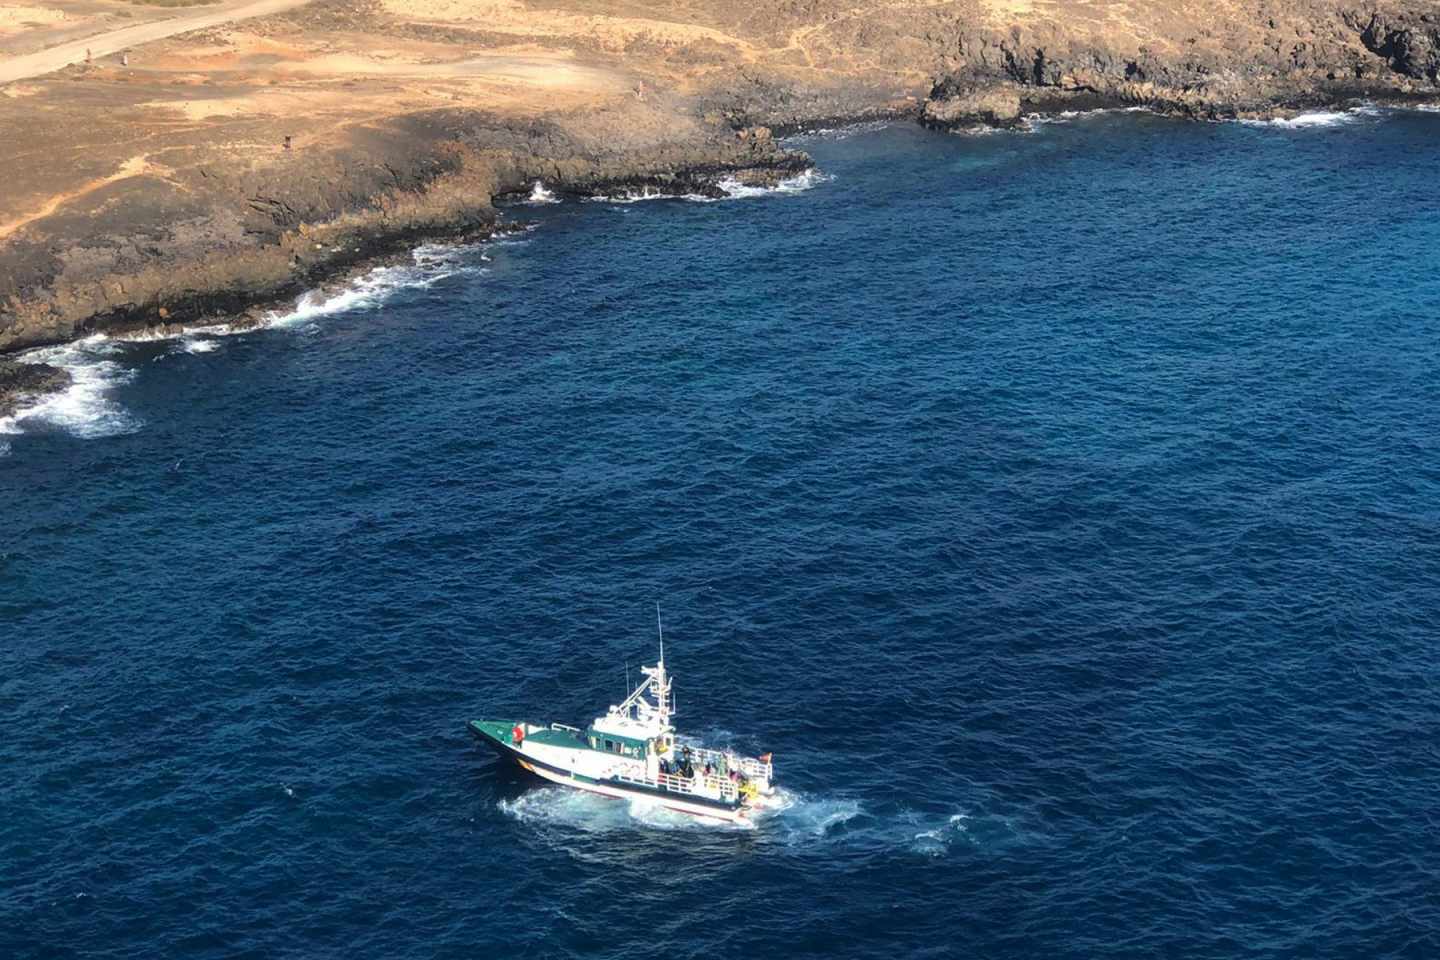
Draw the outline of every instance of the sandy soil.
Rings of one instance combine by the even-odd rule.
[[[304,4],[310,0],[247,0],[247,2],[208,6],[178,14],[171,10],[168,17],[151,22],[128,26],[54,44],[33,53],[7,57],[0,61],[0,84],[44,75],[74,64],[86,62],[87,58],[101,58],[176,35],[245,19],[275,14]]]
[[[1228,109],[1268,109],[1363,83],[1410,93],[1440,88],[1440,31],[1431,0],[1398,0],[1390,13],[1356,12],[1341,0],[387,0],[227,0],[212,6],[166,8],[116,0],[30,0],[0,4],[0,167],[8,173],[0,199],[0,349],[64,338],[101,316],[152,314],[189,296],[227,305],[226,290],[269,291],[324,272],[315,231],[401,238],[493,216],[489,196],[534,178],[576,183],[780,162],[774,146],[747,133],[753,125],[919,114],[928,94],[946,99],[928,119],[1004,118],[1077,96],[1082,102],[1139,103],[1181,115]]]

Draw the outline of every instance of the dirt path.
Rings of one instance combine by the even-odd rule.
[[[126,160],[117,172],[108,176],[95,179],[75,189],[52,197],[39,209],[4,223],[0,223],[0,241],[29,223],[48,216],[65,203],[78,198],[117,181],[140,175],[145,172],[147,165],[147,156],[141,155]]]
[[[138,45],[194,30],[207,28],[234,21],[282,12],[306,4],[310,0],[256,0],[252,2],[184,14],[174,18],[137,25],[61,44],[39,52],[6,59],[0,62],[0,84],[31,78],[62,69],[71,64],[84,61],[87,49],[97,58],[120,52]]]

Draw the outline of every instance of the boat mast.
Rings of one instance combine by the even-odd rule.
[[[664,658],[663,625],[661,617],[660,604],[656,600],[657,630],[659,641],[659,659],[656,672],[657,702],[659,717],[662,725],[669,723],[670,705],[669,685],[666,674]]]

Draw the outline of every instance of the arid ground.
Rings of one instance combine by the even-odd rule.
[[[1012,123],[1028,111],[1128,103],[1195,119],[1280,112],[1354,98],[1440,98],[1440,7],[1426,1],[1376,6],[1317,0],[1127,0],[441,0],[235,0],[185,5],[182,0],[31,0],[0,4],[0,169],[0,352],[122,326],[169,325],[242,312],[423,238],[481,233],[495,224],[492,198],[541,180],[554,189],[581,193],[619,184],[690,185],[733,171],[761,180],[785,176],[806,162],[777,146],[769,130],[880,116],[911,117],[941,127]]]

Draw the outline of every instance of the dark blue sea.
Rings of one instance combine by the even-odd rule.
[[[7,958],[1126,958],[1436,958],[1440,939],[1440,113],[1361,111],[1266,125],[1178,123],[1129,113],[1082,116],[984,137],[873,127],[801,138],[824,176],[735,200],[515,204],[507,214],[534,230],[467,250],[427,248],[340,291],[316,294],[263,330],[145,342],[92,341],[37,354],[71,367],[78,386],[0,429],[0,956]],[[477,716],[585,723],[623,695],[627,670],[654,659],[658,600],[685,733],[774,756],[784,804],[745,831],[545,786],[499,763],[464,731]]]

